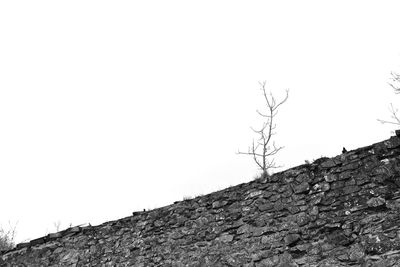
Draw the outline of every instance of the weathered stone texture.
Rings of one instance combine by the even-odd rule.
[[[75,227],[18,245],[16,249],[1,253],[0,266],[168,266],[172,267],[189,266],[245,266],[249,267],[274,266],[288,267],[303,266],[361,266],[365,267],[400,266],[400,137],[393,137],[386,141],[345,153],[330,159],[322,158],[311,164],[302,165],[274,175],[269,180],[258,180],[228,188],[211,194],[175,203],[169,206],[145,212],[135,212],[132,216],[97,226]]]

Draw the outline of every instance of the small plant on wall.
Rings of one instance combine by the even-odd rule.
[[[14,241],[16,233],[16,226],[11,226],[10,224],[9,230],[6,230],[0,226],[0,251],[3,251],[11,249],[15,246],[15,242]]]
[[[289,92],[287,89],[285,96],[281,101],[277,101],[273,94],[266,89],[266,81],[260,83],[260,87],[265,103],[264,111],[256,110],[256,111],[262,120],[262,125],[258,128],[251,128],[257,138],[253,138],[252,144],[248,148],[247,152],[239,151],[238,154],[251,156],[256,164],[262,172],[260,178],[266,178],[270,176],[270,170],[276,168],[281,167],[276,165],[274,157],[283,147],[281,146],[277,146],[273,138],[275,134],[276,124],[275,120],[279,108],[288,100]]]

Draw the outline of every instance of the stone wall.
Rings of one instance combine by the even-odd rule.
[[[19,245],[13,250],[1,253],[0,266],[177,266],[336,266],[400,266],[400,138],[392,136],[389,140],[342,154],[333,158],[322,158],[310,164],[305,164],[274,175],[268,180],[257,180],[189,200],[180,201],[168,206],[145,212],[135,212],[132,216],[97,226],[75,227]]]

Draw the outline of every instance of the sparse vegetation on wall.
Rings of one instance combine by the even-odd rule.
[[[12,227],[10,226],[9,230],[5,230],[4,228],[0,226],[0,251],[8,250],[13,248],[15,245],[14,239],[15,239],[16,230],[16,226]]]

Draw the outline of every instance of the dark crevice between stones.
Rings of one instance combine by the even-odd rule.
[[[396,192],[399,187],[400,189],[400,173],[396,173],[390,176],[386,179],[385,179],[384,183],[387,185],[388,185],[392,192]]]
[[[347,246],[351,245],[354,241],[354,240],[346,236],[343,230],[341,229],[337,229],[339,230],[334,231],[327,236],[329,243],[336,245],[343,246]]]
[[[378,159],[381,160],[385,159],[389,159],[389,160],[400,156],[400,153],[397,148],[393,148],[391,149],[387,149],[387,152],[385,153],[383,153],[377,156]]]
[[[372,213],[376,213],[389,211],[390,210],[387,206],[386,208],[386,205],[379,205],[381,206],[373,207],[368,207],[363,211],[368,211],[366,212],[370,211]]]
[[[344,230],[340,227],[324,227],[318,230],[316,236],[319,236],[319,240],[325,239],[326,238],[329,243],[336,245],[344,246],[348,246],[354,242],[355,241],[351,238],[345,235]]]
[[[339,227],[334,227],[324,226],[326,227],[322,227],[316,231],[320,234],[324,234],[327,235],[335,231],[340,230],[342,229]]]
[[[286,246],[288,246],[290,248],[294,247],[298,244],[299,244],[300,241],[301,243],[301,239],[297,239],[299,240],[296,240]]]
[[[307,254],[307,252],[305,251],[303,251],[296,249],[292,250],[289,251],[289,252],[293,259],[296,259],[301,258]]]

